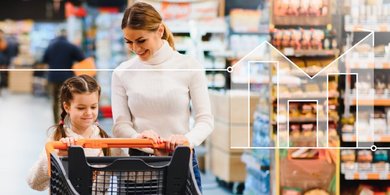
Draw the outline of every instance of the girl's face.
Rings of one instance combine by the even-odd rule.
[[[65,110],[68,114],[70,118],[72,125],[78,130],[85,130],[91,126],[96,120],[98,115],[98,92],[92,92],[94,93],[74,94],[73,95],[73,100],[71,100],[68,104],[64,102],[63,105]]]
[[[138,55],[141,60],[145,61],[151,58],[156,51],[161,47],[163,43],[162,39],[161,39],[164,32],[163,26],[161,24],[157,31],[137,30],[136,30],[129,28],[124,28],[123,30],[124,38],[129,49],[137,55]]]

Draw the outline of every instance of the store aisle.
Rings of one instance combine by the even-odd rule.
[[[2,160],[0,162],[0,194],[27,194],[31,195],[38,194],[47,194],[47,192],[38,192],[30,189],[25,180],[28,171],[33,164],[37,159],[39,154],[43,149],[43,144],[47,134],[48,127],[52,125],[51,106],[50,100],[44,97],[36,97],[26,94],[11,94],[4,90],[0,96],[0,129],[4,138],[0,143],[0,155]],[[207,174],[202,176],[205,195],[218,194],[222,195],[229,194],[226,190],[219,188],[212,175]],[[111,126],[110,121],[101,121],[101,123],[107,130]],[[5,184],[13,184],[11,185],[3,185]]]
[[[25,180],[28,170],[37,159],[40,153],[43,149],[43,144],[45,140],[48,127],[53,123],[51,113],[49,100],[47,98],[39,97],[34,97],[29,95],[19,94],[9,94],[5,91],[3,91],[0,97],[0,128],[3,138],[0,144],[0,155],[2,160],[0,162],[0,194],[47,194],[47,192],[38,192],[30,189]]]

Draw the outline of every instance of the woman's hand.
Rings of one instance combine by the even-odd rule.
[[[75,143],[77,140],[76,138],[70,137],[64,137],[66,138],[61,138],[59,141],[65,144],[69,147],[70,146],[75,145]],[[58,154],[56,155],[61,156],[67,156],[68,154],[67,150],[59,150]]]
[[[168,156],[169,155],[169,151],[168,150],[164,148],[165,149],[154,149],[154,155],[157,156]]]
[[[182,145],[186,143],[189,143],[189,140],[183,135],[177,134],[173,134],[175,135],[172,135],[168,138],[166,146],[167,146],[167,150],[170,151],[174,151],[177,146]]]
[[[145,130],[141,132],[137,138],[144,138],[153,140],[153,142],[159,144],[163,142],[164,140],[161,138],[160,137],[155,131],[151,130]]]

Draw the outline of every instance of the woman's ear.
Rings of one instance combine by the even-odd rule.
[[[165,25],[161,23],[159,26],[158,30],[157,31],[160,37],[161,38],[162,38],[165,30],[164,26]]]

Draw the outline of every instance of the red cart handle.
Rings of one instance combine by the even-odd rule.
[[[153,140],[145,139],[120,138],[107,138],[101,139],[80,139],[76,141],[75,140],[75,145],[80,146],[84,148],[145,148],[162,149],[166,148],[166,143],[164,142],[160,144],[157,144],[153,143]],[[67,145],[59,141],[51,141],[53,142],[48,142],[45,147],[46,148],[46,152],[49,156],[54,149],[60,149],[65,150],[69,147]]]
[[[166,147],[166,142],[163,142],[159,144],[154,144],[153,140],[147,139],[122,138],[102,138],[100,139],[80,139],[76,141],[74,145],[80,146],[84,148],[146,148],[161,149],[165,149]],[[67,150],[68,148],[67,144],[63,143],[59,141],[53,141],[46,143],[45,147],[46,151],[48,160],[48,165],[49,177],[51,173],[50,162],[50,153],[57,149]],[[185,144],[183,145],[189,146],[189,144]]]

